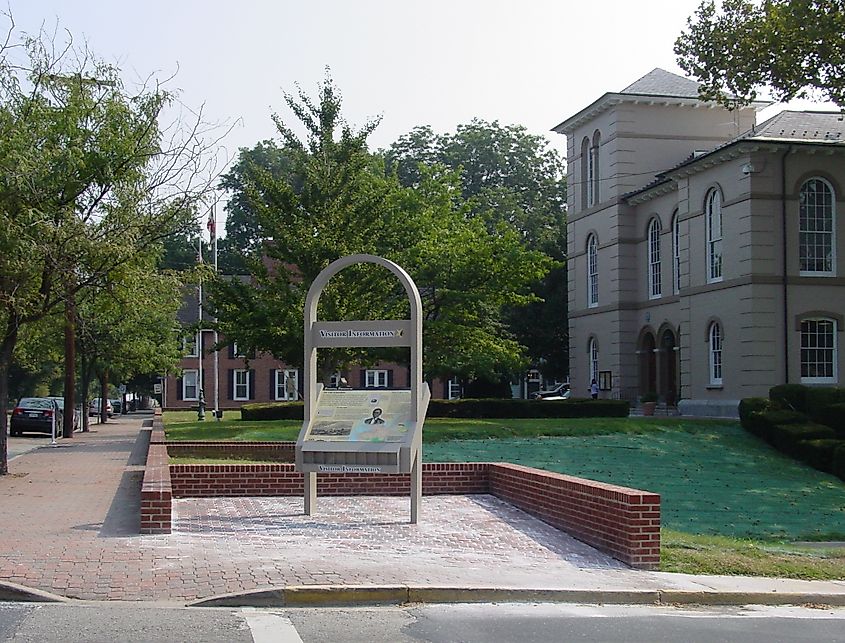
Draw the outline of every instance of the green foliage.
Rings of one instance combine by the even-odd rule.
[[[750,425],[753,421],[752,414],[764,412],[771,408],[771,401],[767,398],[746,398],[741,400],[738,408],[740,421],[744,428],[751,430]]]
[[[835,450],[841,446],[845,446],[845,441],[831,438],[811,438],[813,439],[799,440],[794,446],[794,453],[798,458],[816,469],[829,473],[833,471],[833,462]]]
[[[717,100],[729,107],[748,103],[756,99],[758,90],[768,88],[776,101],[787,101],[797,98],[821,98],[845,107],[845,48],[842,35],[845,31],[845,5],[842,0],[769,0],[761,3],[748,0],[723,0],[720,12],[712,0],[704,0],[688,23],[688,29],[682,33],[675,43],[675,52],[679,66],[702,83],[703,98]]]
[[[256,222],[243,230],[244,239],[265,239],[259,251],[246,259],[251,280],[218,279],[211,289],[220,329],[228,339],[250,348],[265,351],[290,364],[302,363],[302,317],[306,291],[320,271],[336,258],[357,253],[376,254],[396,261],[409,272],[422,291],[426,377],[455,373],[465,377],[495,374],[523,366],[523,349],[501,323],[502,309],[534,301],[528,286],[545,275],[552,262],[539,252],[527,250],[517,230],[503,222],[491,225],[470,216],[453,174],[422,171],[418,186],[403,188],[393,174],[386,172],[381,159],[368,153],[366,139],[378,123],[372,121],[356,132],[341,118],[341,95],[328,77],[320,86],[317,102],[300,90],[298,96],[285,96],[286,104],[307,131],[302,141],[278,115],[274,119],[283,143],[279,149],[267,143],[242,154],[241,161],[224,184],[235,194],[238,211]],[[322,294],[318,314],[321,319],[388,319],[407,316],[407,301],[400,286],[389,272],[374,265],[351,266],[334,277]],[[320,352],[320,371],[329,374],[350,363],[378,359],[406,360],[408,354],[347,349]]]
[[[840,438],[845,439],[845,402],[840,402],[821,407],[814,411],[813,420],[830,427],[836,431]]]
[[[786,384],[772,387],[769,392],[769,398],[781,407],[802,413],[806,413],[809,411],[808,398],[809,387],[799,384]]]
[[[807,422],[802,424],[796,424],[776,425],[772,428],[770,433],[772,445],[781,451],[793,457],[798,455],[797,444],[804,440],[835,439],[835,432],[828,427]]]
[[[834,450],[831,465],[831,472],[845,482],[845,444],[839,444]]]
[[[468,216],[480,218],[490,229],[503,222],[515,229],[527,246],[563,263],[566,256],[565,218],[566,184],[563,161],[543,137],[529,134],[524,127],[474,119],[468,124],[460,125],[455,133],[438,135],[428,126],[417,127],[394,143],[386,153],[386,163],[403,185],[413,187],[422,185],[429,173],[457,172],[459,188],[467,204]],[[506,309],[504,321],[516,340],[527,348],[531,361],[548,376],[565,376],[568,371],[567,285],[565,265],[557,264],[544,278],[534,282],[531,287],[537,301]]]
[[[427,418],[551,418],[628,417],[629,405],[628,401],[610,400],[585,400],[543,401],[512,399],[463,399],[459,400],[430,400]],[[247,403],[241,407],[242,418],[249,421],[303,419],[303,402]]]

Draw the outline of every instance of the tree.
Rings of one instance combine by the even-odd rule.
[[[760,89],[768,88],[776,101],[788,101],[795,98],[822,98],[845,108],[845,0],[767,0],[762,3],[745,0],[723,0],[720,12],[712,0],[702,2],[675,43],[675,50],[679,67],[702,83],[701,94],[703,98],[717,101],[731,108],[755,100]]]
[[[213,179],[213,157],[208,150],[217,142],[204,140],[209,133],[200,114],[195,122],[159,123],[173,96],[154,81],[132,93],[124,87],[118,68],[99,62],[86,48],[62,43],[43,33],[12,45],[12,23],[5,47],[0,48],[0,474],[7,473],[6,440],[9,370],[22,329],[65,310],[67,302],[84,289],[105,284],[137,256],[191,222],[198,203],[209,190]]]
[[[417,127],[394,143],[386,153],[388,165],[394,169],[402,184],[408,186],[419,185],[424,168],[441,165],[460,175],[460,189],[469,206],[470,215],[486,221],[489,227],[505,222],[517,230],[530,249],[542,252],[560,263],[532,286],[538,300],[527,306],[515,306],[506,311],[507,325],[520,344],[526,346],[533,362],[549,376],[564,376],[568,371],[567,289],[565,268],[566,246],[565,226],[566,182],[563,161],[543,137],[528,133],[525,127],[475,119],[468,124],[460,125],[454,134],[435,134],[429,126]]]
[[[321,85],[316,103],[301,90],[297,97],[286,95],[285,102],[308,132],[304,142],[277,116],[273,116],[282,140],[279,158],[285,159],[282,173],[276,164],[249,163],[249,172],[239,172],[230,184],[241,202],[256,218],[263,242],[261,255],[250,257],[251,282],[221,278],[214,284],[212,294],[220,329],[230,341],[272,354],[290,364],[302,363],[302,316],[306,291],[318,273],[336,258],[355,253],[371,253],[394,259],[409,271],[424,292],[427,376],[459,370],[468,373],[493,371],[505,362],[508,366],[521,358],[521,348],[498,322],[503,304],[529,301],[526,285],[546,272],[550,263],[540,254],[526,249],[518,233],[506,224],[490,226],[471,217],[454,175],[443,169],[439,174],[424,171],[416,188],[404,188],[378,155],[369,154],[366,139],[378,123],[372,121],[356,132],[342,120],[340,95],[328,77]],[[407,300],[392,275],[377,266],[366,265],[346,268],[331,281],[320,299],[321,319],[374,319],[407,316]],[[320,351],[323,376],[354,360],[366,359],[362,351]]]

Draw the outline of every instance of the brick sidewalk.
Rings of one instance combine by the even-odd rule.
[[[5,553],[0,556],[0,579],[74,598],[88,599],[184,601],[271,586],[323,584],[416,584],[552,588],[643,587],[648,578],[491,496],[434,496],[423,498],[420,525],[408,524],[409,499],[382,497],[320,497],[315,516],[303,516],[301,498],[219,498],[178,500],[175,504],[174,533],[164,536],[139,536],[139,509],[144,445],[138,437],[143,416],[122,417],[75,437],[16,458],[9,476],[0,478],[1,535]]]

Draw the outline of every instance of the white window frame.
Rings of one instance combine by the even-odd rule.
[[[237,342],[233,342],[232,347],[233,345],[233,349],[232,353],[234,358],[245,358],[246,356],[247,355],[241,353],[239,350]]]
[[[447,400],[461,399],[461,387],[459,379],[457,376],[450,378],[447,382]]]
[[[197,339],[197,335],[192,336],[194,337],[186,336],[182,338],[182,350],[185,354],[182,357],[198,357],[199,355],[197,349],[198,344]]]
[[[800,330],[800,369],[801,374],[800,381],[805,384],[838,384],[838,339],[837,335],[838,325],[835,319],[820,317],[801,319]],[[821,364],[830,366],[830,375],[819,376],[815,375],[805,375],[805,372],[809,372],[811,363],[817,366]],[[818,324],[824,324],[829,326],[830,332],[823,335],[829,339],[829,345],[819,346],[818,338],[822,335],[818,332]],[[818,339],[812,346],[809,341],[811,329],[810,325],[816,326],[812,334]],[[818,359],[821,352],[827,355],[823,360]],[[808,359],[812,353],[814,353],[812,362]]]
[[[182,372],[182,400],[187,401],[197,401],[199,398],[198,373],[198,369],[184,369]],[[193,385],[194,391],[193,395],[188,395],[189,381],[189,374],[193,379]]]
[[[716,283],[723,281],[723,253],[722,249],[723,229],[722,196],[720,190],[714,188],[707,194],[705,212],[707,239],[707,283]]]
[[[835,210],[836,196],[832,185],[826,180],[820,177],[812,177],[803,183],[799,192],[799,265],[800,275],[808,276],[836,277],[836,221]],[[804,269],[805,261],[810,261],[809,248],[820,249],[824,256],[814,258],[817,263],[821,261],[830,265],[824,270]],[[809,221],[810,217],[817,222],[824,218],[826,230],[815,230],[803,229]],[[810,194],[817,195],[821,193],[823,201],[820,205],[816,196],[815,202],[811,204],[807,202]],[[822,187],[823,191],[814,189],[811,194],[810,187],[817,181]],[[806,238],[812,238],[815,243],[806,243]]]
[[[709,377],[710,385],[715,386],[721,386],[723,383],[723,363],[722,359],[723,353],[723,331],[720,323],[715,321],[710,324],[708,331],[708,355]]]
[[[587,282],[588,304],[588,308],[593,308],[598,306],[598,263],[597,254],[598,244],[596,234],[590,234],[587,241],[587,274],[588,278]]]
[[[387,388],[388,384],[388,371],[385,369],[368,369],[365,373],[365,388]]]
[[[598,375],[599,371],[598,362],[598,348],[596,338],[591,337],[588,344],[589,367],[590,373],[590,383],[595,379],[598,383]]]
[[[249,369],[233,369],[233,400],[238,401],[245,401],[249,400],[250,380],[250,373]],[[239,376],[243,377],[242,381],[239,382]],[[241,393],[238,392],[240,388]]]
[[[673,290],[674,294],[679,294],[681,289],[681,283],[680,278],[681,274],[680,255],[680,249],[679,245],[680,239],[680,227],[679,216],[677,210],[673,216],[672,225],[673,264]]]
[[[600,172],[599,153],[601,141],[601,134],[597,129],[593,136],[591,148],[591,158],[592,172],[590,188],[590,192],[592,196],[592,205],[600,203]]]
[[[298,379],[299,374],[298,369],[275,369],[275,400],[280,401],[288,401],[298,399],[299,386]],[[290,376],[296,384],[296,392],[292,395],[288,392],[287,385],[287,381]]]
[[[587,176],[587,208],[592,207],[596,204],[595,195],[595,176],[597,160],[594,147],[590,144],[588,153]]]
[[[581,209],[584,210],[590,207],[590,191],[591,187],[589,170],[591,154],[590,143],[589,138],[585,136],[582,141],[581,148]]]
[[[649,299],[657,299],[662,297],[662,283],[661,268],[660,245],[660,234],[661,230],[659,221],[655,216],[649,224],[647,235],[648,271],[648,285]]]

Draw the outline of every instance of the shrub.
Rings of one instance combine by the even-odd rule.
[[[833,453],[831,469],[832,473],[844,481],[845,481],[845,443],[843,443],[833,449]]]
[[[821,424],[823,424],[835,430],[841,439],[845,439],[845,402],[841,402],[832,404],[816,409],[813,414],[813,420]]]
[[[747,398],[740,401],[738,410],[741,424],[745,429],[753,432],[752,427],[748,424],[755,422],[752,418],[752,414],[757,414],[765,412],[773,408],[772,402],[766,398]]]
[[[795,452],[798,458],[816,469],[830,473],[833,469],[834,454],[837,448],[841,446],[845,446],[845,441],[836,439],[812,439],[808,440],[800,440],[795,445]]]
[[[803,440],[824,439],[835,439],[835,432],[828,427],[821,425],[810,423],[798,424],[777,425],[772,429],[771,436],[773,445],[783,452],[790,455],[795,456],[797,443]]]
[[[808,413],[808,392],[811,388],[804,385],[798,384],[785,384],[772,387],[769,392],[769,398],[784,408],[803,413]]]
[[[578,399],[541,401],[517,399],[477,399],[443,400],[438,399],[430,401],[427,417],[458,418],[565,418],[588,417],[627,417],[629,413],[629,405],[628,401]],[[288,419],[303,420],[303,402],[248,403],[241,407],[242,419],[255,421]]]
[[[808,420],[803,414],[793,411],[781,409],[772,409],[767,411],[757,412],[751,412],[748,422],[748,430],[768,442],[773,443],[775,431],[778,426],[783,426],[804,423]]]

